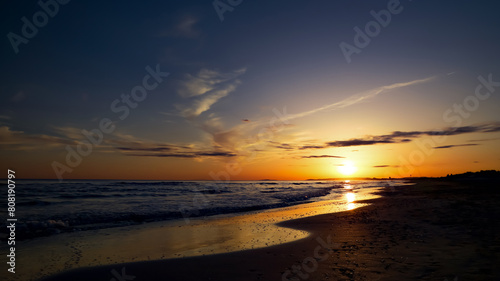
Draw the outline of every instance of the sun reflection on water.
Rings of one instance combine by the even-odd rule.
[[[349,192],[345,194],[346,199],[348,204],[347,205],[347,210],[351,210],[355,208],[357,208],[356,207],[355,203],[353,203],[355,200],[355,193],[351,192]]]

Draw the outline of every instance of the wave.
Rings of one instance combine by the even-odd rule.
[[[42,200],[29,200],[31,201],[17,202],[16,205],[19,206],[44,206],[52,204],[52,202],[50,202]]]
[[[325,196],[329,198],[336,197],[339,189],[344,187],[341,182],[291,181],[282,182],[274,181],[236,182],[220,183],[214,182],[150,181],[76,181],[68,183],[48,183],[43,181],[37,184],[32,182],[20,189],[18,205],[19,209],[19,239],[31,238],[41,236],[53,235],[64,232],[88,230],[143,223],[146,222],[208,216],[276,208],[309,202]],[[355,182],[350,184],[356,188],[377,187],[384,186],[379,182]]]

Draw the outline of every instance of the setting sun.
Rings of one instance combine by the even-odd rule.
[[[342,164],[343,165],[338,167],[338,171],[342,174],[346,176],[348,176],[354,174],[357,170],[357,168],[352,161],[346,161]]]

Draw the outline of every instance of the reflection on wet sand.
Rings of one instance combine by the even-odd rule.
[[[351,210],[355,208],[356,208],[356,204],[352,202],[356,201],[355,200],[355,193],[351,192],[347,193],[346,192],[345,197],[346,199],[348,204],[347,205],[347,210]]]

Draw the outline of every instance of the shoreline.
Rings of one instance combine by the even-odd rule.
[[[357,202],[371,205],[344,212],[319,215],[281,222],[279,226],[305,231],[311,234],[302,239],[269,247],[221,254],[150,261],[132,262],[75,269],[45,278],[40,280],[110,280],[119,273],[137,277],[137,280],[155,280],[161,278],[173,280],[261,280],[452,280],[457,277],[461,280],[495,280],[500,274],[495,265],[499,264],[500,228],[497,219],[500,215],[498,182],[485,182],[461,183],[439,180],[424,180],[411,187],[402,187],[382,191],[383,197]]]
[[[255,182],[246,186],[240,186],[243,190],[229,191],[228,196],[237,198],[230,198],[237,201],[223,203],[220,198],[226,197],[227,187],[220,189],[209,185],[196,187],[190,186],[191,182],[185,182],[186,186],[179,194],[180,201],[171,201],[165,202],[161,200],[162,196],[153,196],[153,201],[148,203],[155,207],[141,209],[138,205],[143,199],[134,194],[129,194],[131,186],[140,182],[103,182],[104,190],[99,189],[97,184],[92,184],[88,193],[78,191],[74,194],[67,194],[56,185],[53,193],[45,194],[40,181],[36,181],[25,188],[36,195],[21,194],[19,205],[25,219],[18,224],[19,231],[18,241],[54,236],[59,234],[137,225],[166,221],[188,220],[223,215],[236,215],[275,209],[318,201],[332,199],[331,195],[346,183],[334,182],[315,182],[311,190],[299,188],[307,182],[291,182],[269,183]],[[173,182],[164,182],[146,181],[139,184],[139,188],[142,193],[153,195],[156,185],[162,186]],[[109,204],[122,205],[120,210],[107,210],[101,200]],[[245,198],[253,195],[253,202],[246,202],[241,205],[237,203],[238,197]],[[117,198],[114,189],[121,184],[125,185],[118,189],[126,195]],[[91,200],[94,208],[84,207],[82,201]],[[160,194],[168,197],[171,191],[168,187]],[[255,190],[259,190],[258,194],[264,194],[261,202],[255,194]],[[78,183],[80,189],[84,188],[90,181]],[[287,191],[284,185],[292,186],[293,191]],[[60,202],[58,197],[70,198],[66,201]],[[249,187],[254,184],[260,185],[258,189]],[[374,185],[382,186],[385,184],[375,181]],[[140,208],[136,213],[134,207]],[[362,184],[367,186],[367,181]],[[279,190],[274,190],[277,185]],[[265,186],[261,191],[261,185]],[[73,213],[73,205],[76,209]],[[73,215],[67,215],[68,211]],[[272,198],[277,195],[277,199]]]
[[[18,273],[19,280],[33,280],[77,268],[108,265],[130,262],[172,259],[176,258],[218,254],[273,246],[305,238],[310,235],[308,232],[294,229],[280,227],[275,224],[283,221],[325,213],[338,212],[364,205],[353,203],[347,200],[343,194],[340,199],[319,201],[293,205],[279,208],[254,211],[244,213],[224,214],[203,218],[192,218],[187,225],[183,219],[144,223],[144,224],[60,234],[52,236],[22,241],[18,254],[18,266],[24,264],[31,265]],[[345,191],[361,199],[376,198],[372,194],[381,188],[364,188],[355,192]]]

